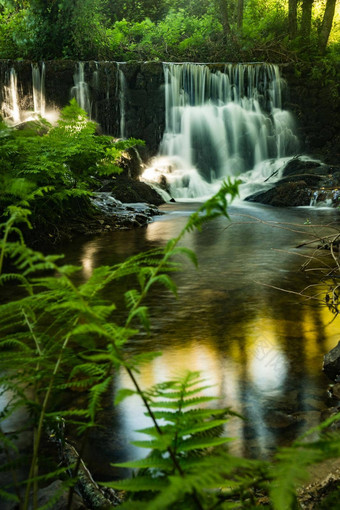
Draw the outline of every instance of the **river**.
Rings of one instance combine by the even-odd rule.
[[[338,338],[338,323],[323,302],[324,294],[318,299],[308,299],[276,288],[299,292],[312,283],[319,281],[319,272],[301,272],[301,266],[314,251],[310,246],[296,248],[299,244],[326,230],[319,225],[329,225],[337,220],[339,212],[333,209],[302,208],[280,209],[240,202],[229,208],[230,220],[221,218],[205,225],[202,230],[186,234],[183,244],[196,252],[199,262],[197,269],[184,259],[182,270],[173,276],[179,288],[177,300],[166,290],[156,290],[148,299],[152,325],[151,334],[138,334],[126,348],[135,353],[160,349],[164,354],[142,369],[139,379],[143,388],[178,375],[187,369],[200,371],[213,387],[207,392],[219,397],[218,405],[230,407],[245,417],[244,421],[234,417],[226,426],[225,435],[235,438],[229,449],[236,455],[269,458],[278,446],[287,445],[300,434],[321,421],[326,407],[328,382],[322,371],[322,356],[337,344]],[[145,228],[115,232],[65,246],[66,261],[82,265],[80,279],[87,279],[94,268],[102,264],[113,264],[141,251],[161,246],[178,234],[198,204],[191,202],[164,205],[161,209],[163,213]],[[119,373],[100,419],[102,427],[91,436],[86,454],[91,470],[97,478],[106,479],[120,474],[108,464],[146,454],[128,442],[141,436],[134,430],[149,425],[142,406],[136,397],[130,397],[117,407],[113,406],[114,392],[121,387],[131,387],[126,373]],[[122,288],[110,290],[113,301],[121,301]],[[311,295],[320,291],[319,287],[312,290]]]

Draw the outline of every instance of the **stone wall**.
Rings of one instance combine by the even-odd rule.
[[[125,110],[125,136],[145,139],[148,149],[146,156],[156,153],[164,130],[165,122],[164,76],[162,63],[149,63],[131,62],[127,63],[107,62],[92,62],[84,62],[84,80],[88,89],[91,118],[99,122],[104,133],[119,137],[121,133],[121,120]],[[336,81],[313,79],[308,68],[297,70],[297,66],[283,65],[281,71],[288,84],[289,93],[285,101],[285,107],[294,112],[297,122],[299,137],[302,143],[302,150],[314,155],[319,155],[333,163],[339,162],[340,156],[340,85],[336,86]],[[61,108],[66,105],[72,96],[72,89],[75,85],[74,76],[79,64],[73,61],[50,61],[45,63],[45,85],[46,109]],[[32,63],[28,62],[0,61],[0,106],[4,100],[4,87],[9,81],[10,69],[14,68],[17,76],[19,101],[21,110],[33,110]],[[127,87],[123,91],[119,78],[119,70],[123,71]]]
[[[281,71],[289,86],[289,93],[286,102],[285,107],[293,112],[296,118],[299,137],[302,145],[302,150],[310,154],[321,158],[331,164],[340,164],[340,67],[329,70],[327,75],[323,76],[321,72],[319,78],[313,77],[310,67],[297,65],[282,66]]]
[[[164,130],[165,121],[164,102],[164,81],[162,63],[137,63],[95,62],[84,62],[83,68],[89,105],[88,112],[91,118],[99,123],[103,132],[118,137],[120,136],[122,110],[126,111],[125,136],[145,139],[150,153],[156,153],[160,141]],[[72,61],[50,61],[45,63],[45,85],[46,111],[65,107],[75,92],[75,75],[79,67],[79,63]],[[23,113],[22,120],[33,110],[32,62],[0,61],[0,106],[6,100],[4,87],[9,84],[11,68],[15,70],[20,109]],[[123,71],[126,83],[126,87],[123,91],[119,79],[119,70]],[[43,70],[40,63],[39,69]]]

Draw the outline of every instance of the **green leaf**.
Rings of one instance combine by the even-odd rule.
[[[173,469],[173,464],[171,459],[153,456],[152,455],[142,459],[138,460],[112,464],[113,466],[118,467],[136,469],[153,468],[163,470]]]
[[[291,507],[295,499],[296,489],[297,485],[306,481],[309,477],[307,466],[320,460],[323,458],[322,452],[315,450],[309,450],[302,448],[286,448],[280,450],[275,457],[276,461],[271,472],[272,483],[270,485],[270,495],[274,510],[286,510]]]
[[[205,449],[221,445],[234,440],[233,438],[205,438],[207,437],[198,438],[194,437],[186,440],[181,441],[179,445],[179,451],[190,451],[200,449]]]
[[[127,398],[128,397],[136,394],[137,393],[136,390],[127,389],[125,388],[121,388],[123,389],[119,389],[115,397],[114,404],[117,405]]]
[[[168,481],[166,479],[158,478],[152,478],[144,476],[140,476],[135,478],[126,480],[121,480],[110,482],[106,482],[100,485],[118,490],[125,490],[133,492],[150,491],[154,491],[158,492],[165,489],[168,485]]]

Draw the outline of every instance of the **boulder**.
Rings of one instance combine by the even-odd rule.
[[[320,162],[311,160],[307,160],[298,158],[292,158],[285,166],[282,176],[288,176],[300,174],[320,172],[321,175],[326,175],[326,169]]]
[[[336,346],[324,356],[323,366],[323,370],[329,379],[333,380],[337,380],[337,378],[340,378],[340,340]]]
[[[284,182],[280,183],[268,190],[258,192],[246,198],[246,201],[257,202],[277,207],[302,206],[306,206],[310,205],[312,193],[305,181],[300,180],[296,182]]]

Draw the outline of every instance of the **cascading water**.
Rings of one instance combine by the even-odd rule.
[[[88,84],[85,80],[84,62],[78,62],[76,70],[73,76],[74,81],[74,85],[71,90],[71,96],[76,99],[79,106],[88,113],[88,114],[91,119],[91,105],[89,88]]]
[[[270,64],[228,64],[214,72],[205,64],[174,64],[164,63],[165,87],[166,125],[158,156],[143,175],[144,179],[162,185],[174,198],[195,198],[210,195],[218,188],[220,180],[228,176],[241,176],[245,182],[263,180],[276,172],[280,165],[280,159],[296,153],[298,146],[298,141],[294,131],[293,119],[289,112],[282,109],[282,82],[278,67]]]
[[[41,65],[41,72],[38,63],[32,63],[32,73],[33,93],[34,113],[43,117],[45,116],[46,107],[45,96],[45,64],[44,61]]]
[[[123,71],[121,68],[121,63],[117,63],[117,95],[119,99],[120,119],[120,138],[126,138],[126,121],[125,100],[127,86],[125,76]]]
[[[5,120],[11,123],[18,124],[21,120],[20,110],[19,103],[19,99],[17,87],[17,77],[15,69],[12,67],[9,72],[7,78],[7,85],[4,86],[4,100],[2,104],[1,109],[3,116]]]

